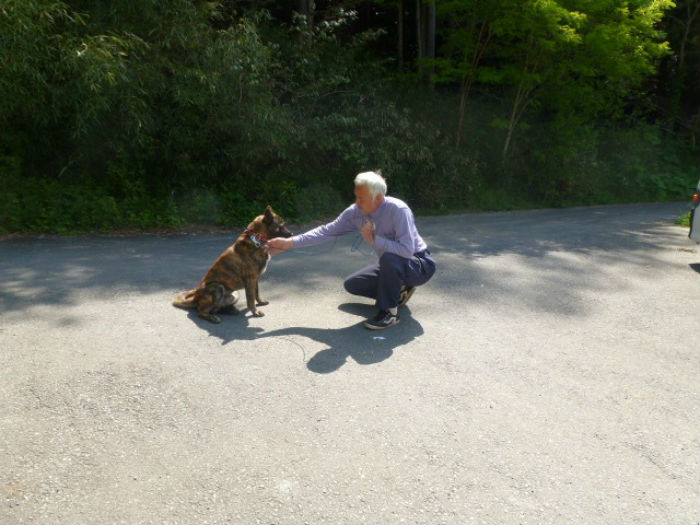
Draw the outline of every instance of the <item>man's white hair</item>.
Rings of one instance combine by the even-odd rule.
[[[368,171],[360,173],[356,176],[354,181],[355,187],[364,186],[368,188],[369,192],[373,199],[379,194],[386,195],[387,187],[386,180],[382,177],[381,172]]]

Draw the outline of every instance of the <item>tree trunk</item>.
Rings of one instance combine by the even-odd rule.
[[[532,100],[531,94],[532,94],[534,87],[526,87],[527,78],[527,74],[537,70],[542,56],[541,49],[533,59],[530,54],[526,54],[523,70],[523,76],[519,83],[514,102],[511,117],[509,123],[507,136],[502,155],[502,161],[505,163],[508,154],[511,147],[512,139],[516,128],[525,110]],[[529,38],[531,50],[536,48],[536,42]]]
[[[398,42],[397,46],[398,56],[398,64],[399,70],[403,70],[404,64],[404,0],[398,0],[398,11],[397,15],[398,25]]]
[[[463,126],[466,113],[466,106],[474,76],[470,74],[464,77],[462,82],[461,91],[459,113],[459,118],[456,142],[456,147],[460,146],[462,138]]]
[[[516,128],[523,115],[525,110],[532,100],[531,94],[533,89],[526,89],[524,86],[524,81],[521,81],[518,87],[508,128],[506,140],[502,154],[502,161],[505,163],[508,154],[511,147],[513,136]]]
[[[426,45],[428,57],[434,60],[435,56],[436,25],[436,4],[434,0],[427,5],[428,12],[427,29],[427,40]],[[434,86],[433,80],[434,72],[434,63],[431,63],[428,69],[426,81],[429,87],[433,88]]]
[[[687,74],[685,63],[686,55],[686,47],[690,36],[690,32],[693,26],[694,20],[700,11],[700,2],[697,3],[691,11],[691,2],[687,3],[687,15],[684,24],[684,31],[680,46],[678,63],[677,68],[677,73],[674,79],[669,104],[670,113],[668,119],[668,124],[672,132],[675,128],[681,108],[681,100]]]
[[[307,0],[307,20],[308,26],[309,28],[313,28],[314,24],[314,19],[313,21],[314,16],[315,6],[315,0]]]
[[[522,88],[522,82],[518,87],[513,105],[511,116],[509,123],[507,135],[502,154],[502,161],[505,162],[507,155],[509,151],[512,138],[516,124],[516,117],[522,98],[523,86]]]
[[[420,74],[422,75],[423,65],[422,67],[421,61],[425,55],[424,45],[423,30],[422,5],[422,0],[416,0],[416,31],[417,51],[418,69]]]
[[[488,46],[492,33],[490,24],[487,28],[487,22],[483,22],[480,28],[471,62],[471,68],[464,76],[462,80],[459,113],[459,117],[456,141],[456,147],[460,146],[463,135],[463,129],[466,113],[466,109],[471,87],[476,76],[480,60]],[[472,30],[474,29],[472,24]]]

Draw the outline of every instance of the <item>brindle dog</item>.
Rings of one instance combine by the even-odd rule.
[[[234,244],[222,253],[203,278],[196,289],[180,293],[175,298],[173,305],[182,308],[196,308],[200,317],[214,323],[222,322],[216,313],[239,313],[234,304],[237,299],[236,290],[245,289],[247,305],[253,316],[261,317],[265,314],[255,307],[269,304],[260,298],[258,280],[265,271],[270,257],[266,241],[271,238],[280,237],[288,237],[292,235],[282,218],[268,205],[264,214],[258,216],[249,225],[245,232],[238,237]]]

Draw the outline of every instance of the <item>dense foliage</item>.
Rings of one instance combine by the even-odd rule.
[[[239,229],[268,203],[293,220],[321,219],[335,214],[352,199],[351,178],[359,171],[380,168],[389,179],[390,193],[407,199],[417,210],[427,212],[640,201],[686,198],[697,181],[700,59],[699,0],[567,0],[323,1],[300,0],[291,5],[263,1],[131,0],[0,0],[0,231],[64,232],[179,226],[190,223],[217,224]]]

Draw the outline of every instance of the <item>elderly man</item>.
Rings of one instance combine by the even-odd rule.
[[[399,322],[398,307],[405,305],[414,293],[416,287],[426,283],[435,273],[436,265],[415,225],[413,214],[410,209],[403,201],[386,195],[387,185],[380,173],[366,172],[357,175],[355,179],[355,203],[347,208],[333,221],[291,238],[275,238],[268,241],[273,253],[296,247],[311,246],[332,240],[340,235],[360,231],[365,241],[372,245],[378,258],[378,263],[367,266],[347,277],[344,283],[346,290],[353,294],[375,299],[379,311],[375,317],[364,322],[366,328],[376,330],[388,328]]]

